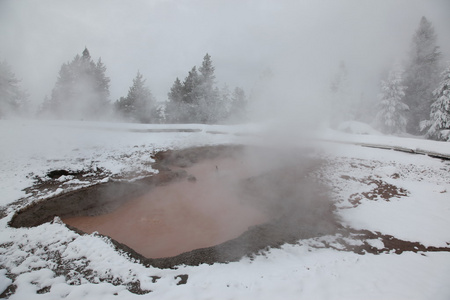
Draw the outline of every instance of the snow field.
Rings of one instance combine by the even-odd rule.
[[[244,258],[234,263],[194,266],[180,266],[175,269],[147,268],[115,250],[109,240],[96,234],[80,236],[56,220],[33,228],[10,228],[7,224],[17,206],[11,204],[6,211],[8,215],[0,220],[0,293],[12,283],[17,287],[11,299],[313,299],[448,299],[450,295],[450,252],[359,254],[337,250],[342,248],[334,236],[303,240],[297,244],[269,250],[252,258]],[[0,176],[0,206],[10,204],[24,196],[27,204],[36,199],[22,191],[34,183],[30,173],[43,177],[49,170],[62,169],[77,170],[95,168],[105,170],[104,180],[136,171],[153,172],[151,154],[158,149],[249,142],[248,134],[257,134],[251,138],[263,144],[269,140],[258,140],[258,126],[151,125],[74,122],[25,121],[0,121],[0,132],[4,145],[0,151]],[[447,246],[450,241],[450,162],[414,154],[319,141],[314,143],[317,150],[316,155],[327,159],[327,164],[317,175],[319,179],[332,185],[332,192],[343,224],[356,229],[366,229],[392,235],[397,238],[430,246]],[[354,135],[328,131],[319,133],[321,139],[349,142],[380,143],[450,153],[448,144],[417,139],[367,135]],[[376,179],[407,190],[407,196],[371,200],[363,198],[357,206],[349,202],[352,194],[370,192],[374,186],[363,181],[368,178]],[[138,281],[141,289],[153,291],[143,295],[134,294],[127,290],[127,284]],[[186,132],[145,132],[154,129],[192,129]],[[384,247],[382,240],[372,239],[367,243],[379,249]],[[177,285],[182,274],[188,275],[187,284]],[[323,248],[323,240],[337,248]],[[346,238],[346,242],[357,244],[362,241]],[[60,180],[70,183],[75,180],[69,176]],[[94,183],[79,183],[79,187]],[[63,275],[68,269],[70,276]]]

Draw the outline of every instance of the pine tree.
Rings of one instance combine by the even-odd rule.
[[[180,114],[181,122],[186,123],[200,123],[200,121],[202,114],[199,107],[200,105],[200,80],[199,75],[195,66],[194,66],[188,74],[183,83],[183,102],[179,109]]]
[[[168,94],[168,101],[166,105],[165,113],[166,117],[166,121],[170,123],[184,123],[183,117],[183,113],[184,109],[183,108],[184,104],[183,100],[184,96],[184,88],[181,82],[178,77],[177,77],[173,84],[169,93]]]
[[[87,48],[85,48],[81,55],[76,55],[72,61],[62,65],[48,104],[46,105],[55,116],[64,119],[89,119],[94,120],[106,114],[109,107],[109,84],[110,80],[105,74],[106,68],[100,59],[94,63]]]
[[[206,94],[210,93],[214,90],[213,89],[215,82],[215,75],[214,73],[215,69],[212,63],[211,57],[208,53],[204,56],[203,60],[202,65],[199,69],[200,75],[200,85],[202,85],[203,92]]]
[[[212,63],[211,56],[207,53],[203,59],[202,65],[199,69],[199,107],[198,111],[199,115],[199,121],[202,123],[214,123],[218,121],[222,112],[221,107],[219,107],[220,102],[219,97],[219,92],[215,85],[215,75],[214,73],[215,69]]]
[[[201,123],[204,116],[204,112],[201,107],[203,86],[202,85],[203,75],[198,73],[196,65],[188,73],[188,74],[182,83],[177,77],[168,95],[169,101],[166,105],[167,122],[186,123]]]
[[[179,103],[183,101],[183,86],[181,82],[178,77],[177,77],[169,93],[168,94],[169,100],[175,103]]]
[[[434,88],[437,84],[439,79],[439,71],[441,54],[437,45],[437,37],[431,23],[424,17],[422,17],[419,26],[412,39],[409,57],[409,61],[406,67],[405,78],[404,84],[408,87],[405,91],[405,102],[410,108],[408,119],[407,132],[414,134],[419,134],[420,130],[419,125],[421,121],[428,119],[430,112],[430,108],[433,97],[432,93]]]
[[[99,100],[98,103],[100,107],[100,109],[103,108],[107,107],[109,103],[109,95],[110,97],[109,87],[110,79],[106,75],[106,67],[103,63],[101,59],[102,58],[99,58],[96,64],[94,71],[95,71],[94,75],[95,81],[96,79],[95,86],[95,91],[98,96]]]
[[[222,100],[220,96],[220,91],[215,85],[215,81],[216,77],[214,73],[215,69],[212,62],[211,57],[207,52],[203,59],[202,65],[199,69],[200,75],[200,82],[199,86],[200,90],[199,104],[200,118],[200,123],[216,123],[224,118],[226,111],[226,104]]]
[[[407,122],[405,114],[409,108],[402,101],[405,95],[405,86],[402,85],[402,78],[403,70],[401,70],[399,66],[395,66],[393,70],[390,71],[386,82],[382,80],[381,85],[380,104],[379,102],[380,110],[376,116],[377,123],[382,131],[389,134],[405,132]]]
[[[143,75],[139,71],[133,81],[133,85],[129,89],[127,97],[121,97],[116,103],[116,109],[127,121],[146,123],[155,123],[159,122],[159,113],[156,106],[156,102],[149,88],[145,84],[146,79],[143,79]]]
[[[450,141],[450,62],[448,67],[442,74],[442,79],[440,83],[437,88],[433,91],[434,101],[431,106],[430,119],[425,121],[421,122],[421,129],[428,128],[426,135],[427,138]]]
[[[183,83],[183,102],[189,104],[193,105],[197,105],[199,102],[199,97],[200,91],[199,89],[200,81],[196,66],[194,66],[188,74]]]
[[[221,100],[219,89],[215,85],[215,77],[214,73],[215,69],[212,63],[210,55],[206,53],[201,66],[197,69],[195,65],[188,74],[182,84],[177,77],[168,95],[168,101],[166,104],[166,119],[168,122],[187,123],[215,123],[223,119],[226,107]]]
[[[10,66],[4,61],[0,63],[0,118],[13,114],[19,114],[25,110],[28,102],[27,101],[28,95],[20,86],[20,80],[16,78],[15,74],[12,71]]]

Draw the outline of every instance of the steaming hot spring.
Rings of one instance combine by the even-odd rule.
[[[246,146],[226,145],[162,151],[154,155],[155,163],[153,167],[158,170],[158,174],[130,182],[114,181],[71,192],[38,202],[19,211],[11,221],[11,227],[34,226],[53,220],[56,215],[73,230],[85,233],[97,232],[110,238],[116,247],[145,264],[160,267],[170,267],[180,264],[196,265],[202,263],[224,262],[238,260],[246,255],[252,255],[268,247],[275,247],[302,239],[335,232],[336,226],[332,205],[327,196],[326,188],[317,183],[314,175],[322,162],[308,156],[306,149],[286,150]]]

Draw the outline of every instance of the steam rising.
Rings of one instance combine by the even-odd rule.
[[[82,217],[66,218],[65,222],[89,233],[95,231],[108,235],[138,252],[148,258],[157,258],[173,256],[200,248],[211,247],[233,240],[234,246],[230,249],[219,247],[215,250],[220,255],[219,260],[228,260],[231,254],[240,251],[242,256],[269,246],[276,246],[289,242],[333,232],[335,228],[335,218],[332,212],[332,207],[325,189],[318,184],[311,175],[320,163],[316,160],[306,159],[305,149],[301,149],[301,153],[278,148],[240,147],[212,147],[183,150],[166,159],[172,169],[176,171],[180,168],[189,174],[187,179],[157,186],[144,195],[126,203],[112,212],[92,217]]]

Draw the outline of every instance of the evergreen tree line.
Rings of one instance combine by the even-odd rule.
[[[242,120],[245,118],[245,114],[247,102],[244,90],[237,86],[231,94],[227,86],[219,90],[215,83],[215,69],[212,63],[210,55],[206,53],[201,66],[197,69],[195,65],[189,72],[183,82],[176,78],[168,94],[168,102],[166,108],[166,118],[169,123],[216,123],[227,119]]]
[[[374,105],[368,105],[362,94],[360,100],[351,95],[349,85],[348,74],[345,63],[341,62],[339,69],[331,83],[331,124],[336,125],[345,120],[357,120],[367,122],[372,118],[375,126],[383,132],[389,134],[401,134],[424,135],[428,138],[439,140],[450,140],[450,61],[446,68],[442,61],[442,55],[437,44],[437,36],[431,23],[423,16],[418,27],[412,38],[409,54],[403,64],[395,63],[385,78],[380,84],[380,92],[378,100]]]
[[[226,85],[220,89],[216,86],[215,71],[210,55],[206,54],[202,64],[199,68],[193,67],[182,83],[177,77],[168,95],[168,101],[161,103],[157,102],[145,80],[143,75],[138,71],[129,88],[127,95],[111,103],[109,96],[110,79],[106,75],[106,68],[100,57],[95,63],[86,47],[81,55],[76,55],[73,60],[62,65],[50,97],[46,96],[37,113],[38,117],[75,120],[102,120],[117,119],[128,122],[151,123],[216,123],[226,121],[241,122],[245,120],[247,103],[245,92],[242,88],[236,87],[231,93]],[[0,119],[7,116],[24,114],[28,105],[28,94],[20,87],[20,82],[6,62],[0,62]]]
[[[183,82],[177,78],[168,95],[168,100],[163,105],[157,102],[146,82],[143,75],[138,71],[125,97],[121,97],[112,104],[109,100],[109,85],[110,79],[105,75],[106,69],[100,58],[95,64],[86,47],[81,56],[77,54],[71,62],[63,64],[61,68],[50,98],[46,97],[38,113],[42,116],[55,117],[59,119],[72,119],[95,120],[112,117],[128,122],[151,123],[217,123],[229,119],[240,121],[244,120],[246,107],[246,99],[244,91],[240,88],[236,88],[231,94],[226,87],[220,90],[216,86],[214,68],[210,55],[206,54],[200,68],[193,67]]]

